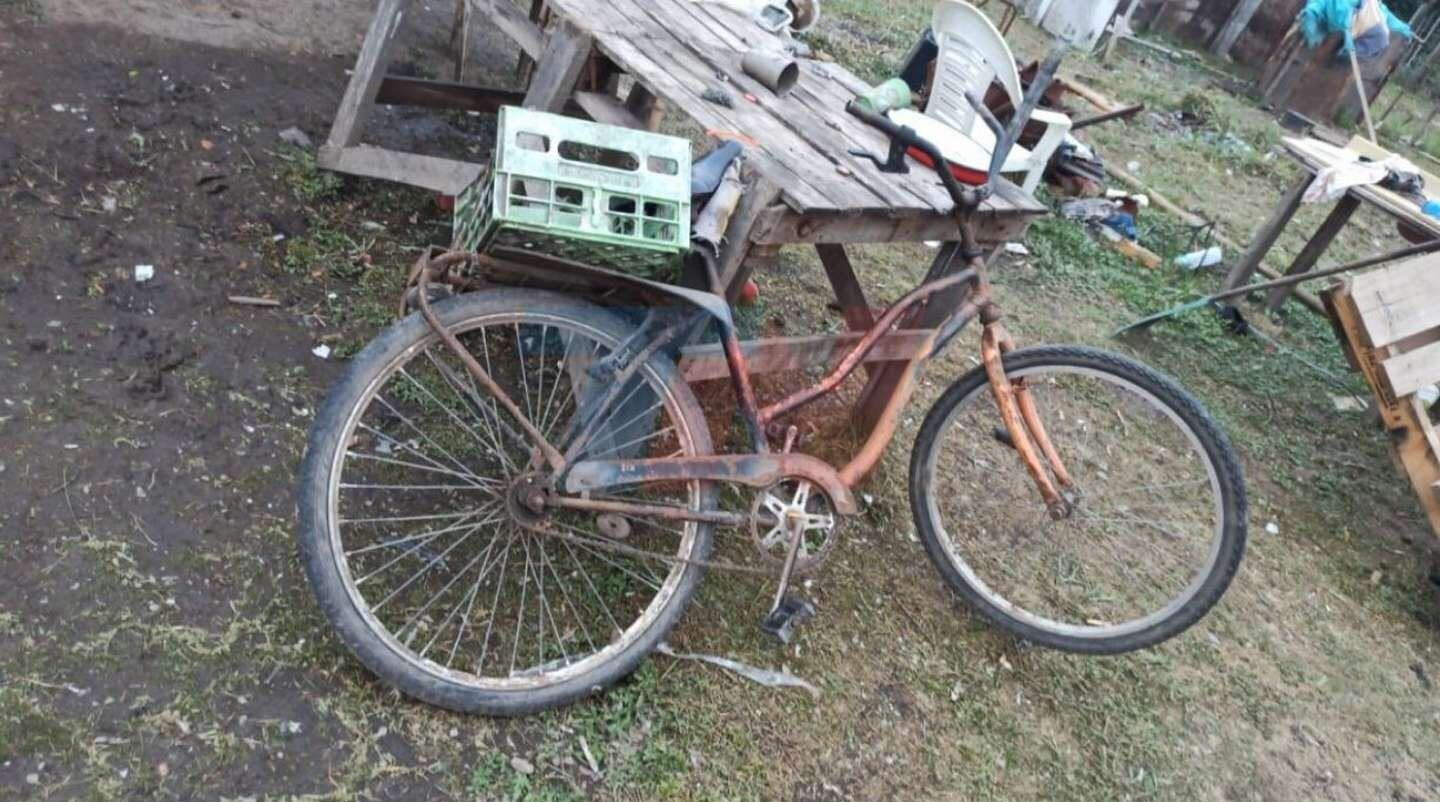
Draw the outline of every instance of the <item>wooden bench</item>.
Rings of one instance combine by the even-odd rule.
[[[1402,472],[1408,476],[1435,531],[1440,536],[1440,440],[1430,414],[1416,394],[1421,389],[1440,382],[1440,255],[1432,255],[1357,275],[1326,292],[1325,301],[1342,344],[1353,365],[1364,374],[1374,393],[1384,427],[1390,433],[1393,454]]]

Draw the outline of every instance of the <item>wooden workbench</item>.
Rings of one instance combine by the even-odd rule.
[[[531,0],[525,10],[508,0],[461,0],[459,21],[479,18],[518,44],[530,82],[524,93],[385,75],[396,35],[412,0],[381,0],[319,164],[330,169],[410,184],[453,195],[476,180],[480,166],[370,147],[362,143],[365,123],[375,102],[493,111],[506,104],[585,116],[609,124],[655,130],[668,107],[717,137],[746,141],[746,191],[728,229],[720,261],[721,277],[733,300],[755,268],[773,260],[782,244],[815,245],[851,330],[867,330],[875,319],[844,248],[845,244],[957,240],[952,202],[935,173],[917,165],[907,174],[883,173],[873,161],[851,154],[852,149],[886,155],[887,137],[846,113],[844,105],[869,87],[841,65],[801,58],[798,86],[779,97],[742,72],[742,57],[754,48],[782,53],[789,42],[725,5],[693,0]],[[992,247],[1018,238],[1046,208],[1006,181],[975,219],[978,240]],[[874,369],[860,405],[862,428],[873,422],[896,386],[905,364],[891,362]],[[924,331],[939,324],[949,310],[943,299],[901,323],[901,329]],[[958,267],[954,245],[942,248],[931,271],[932,278]],[[701,97],[712,87],[729,93],[729,107]]]
[[[1314,138],[1284,138],[1281,144],[1286,153],[1304,167],[1301,176],[1287,192],[1270,220],[1262,226],[1249,248],[1227,276],[1224,289],[1239,288],[1251,279],[1301,206],[1303,197],[1320,171],[1332,166],[1352,161],[1359,155],[1381,160],[1391,154],[1357,136],[1343,149]],[[1440,220],[1426,216],[1413,201],[1378,186],[1359,186],[1351,189],[1337,201],[1330,214],[1292,262],[1285,275],[1297,275],[1311,271],[1362,204],[1370,206],[1417,231],[1425,232],[1440,240]],[[1273,311],[1279,308],[1294,291],[1293,287],[1271,290],[1266,309]],[[1440,199],[1440,179],[1425,173],[1426,192],[1431,199]]]

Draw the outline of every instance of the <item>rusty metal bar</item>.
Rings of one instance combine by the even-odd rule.
[[[986,325],[982,337],[982,360],[1003,423],[1011,438],[1013,446],[1053,516],[1067,506],[1041,462],[1022,415],[1015,400],[1012,386],[1005,373],[1002,360],[1002,342],[1010,341],[1000,324],[992,321]]]
[[[570,493],[581,493],[615,487],[656,482],[699,480],[732,483],[763,489],[785,478],[805,478],[822,488],[832,499],[839,514],[854,514],[859,510],[851,491],[833,467],[814,457],[801,454],[749,454],[668,459],[583,461],[573,466],[567,476],[565,490]]]
[[[428,300],[428,285],[431,269],[446,269],[453,265],[469,261],[470,253],[449,253],[433,261],[428,253],[421,257],[416,268],[417,301],[421,312],[429,325],[452,352],[458,357],[469,372],[519,424],[524,433],[552,469],[558,471],[564,468],[565,461],[561,454],[547,442],[544,436],[525,416],[514,400],[510,398],[460,342],[454,333],[445,327],[433,310]]]
[[[837,335],[818,335],[798,337],[769,338],[742,342],[741,347],[751,376],[778,372],[804,370],[821,366],[830,369],[864,337],[863,332],[849,332]],[[897,361],[905,362],[926,357],[925,345],[934,334],[933,330],[897,329],[885,335],[863,361],[869,364]],[[680,363],[681,372],[688,383],[726,379],[730,376],[723,346],[718,344],[682,348]]]
[[[890,308],[833,371],[814,386],[800,391],[760,411],[760,421],[767,425],[780,416],[791,412],[832,392],[864,362],[866,356],[912,307],[938,293],[977,278],[978,274],[974,268],[968,268],[953,275],[921,286],[903,298]]]
[[[554,496],[546,499],[546,507],[604,514],[614,514],[660,518],[665,520],[688,521],[738,528],[748,527],[751,522],[751,515],[716,511],[696,511],[678,507]],[[773,526],[775,520],[761,521]]]

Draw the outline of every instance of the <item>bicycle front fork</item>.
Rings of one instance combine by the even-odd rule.
[[[1007,377],[1002,358],[1016,348],[1000,321],[998,312],[988,307],[981,316],[984,326],[981,349],[984,368],[1011,446],[1017,453],[1040,493],[1052,519],[1061,520],[1073,514],[1073,505],[1060,491],[1073,487],[1074,483],[1043,425],[1034,399],[1024,378],[1014,379]]]

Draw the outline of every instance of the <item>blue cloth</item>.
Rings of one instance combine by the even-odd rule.
[[[1102,224],[1116,231],[1131,241],[1138,241],[1138,231],[1135,219],[1132,215],[1124,212],[1118,212],[1101,221]]]
[[[1351,28],[1354,15],[1362,0],[1309,0],[1301,12],[1299,18],[1302,34],[1308,47],[1314,48],[1331,35],[1340,34],[1344,39],[1343,53],[1349,53],[1353,46],[1361,59],[1372,57],[1389,45],[1385,30],[1373,29],[1362,34],[1363,44],[1352,36]],[[1381,9],[1385,17],[1388,32],[1410,39],[1414,39],[1414,32],[1407,23],[1395,16],[1382,2]]]

